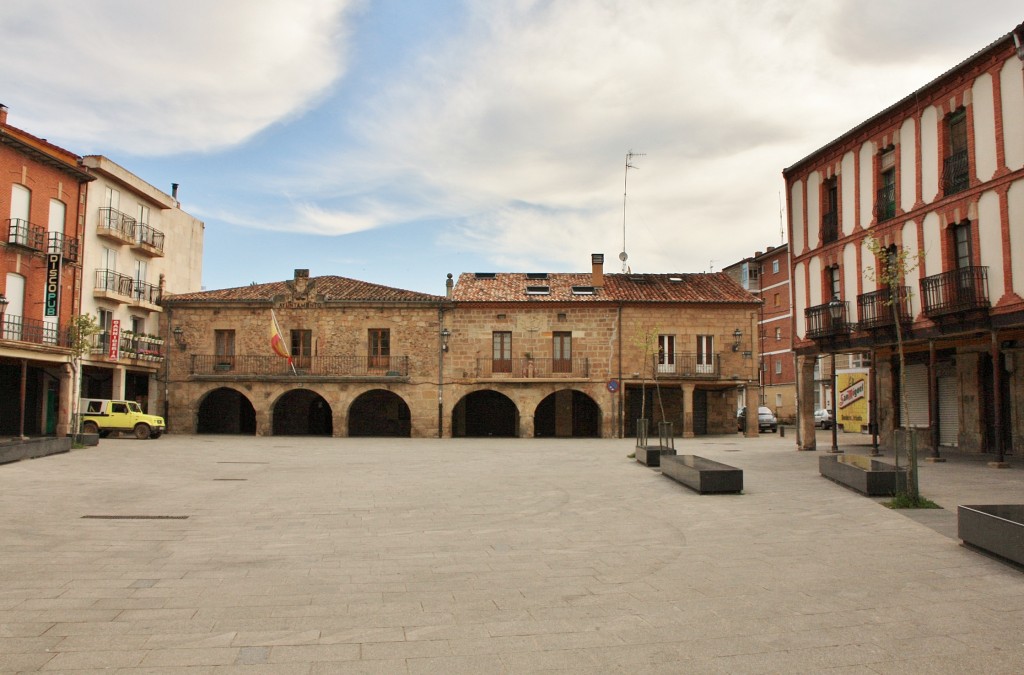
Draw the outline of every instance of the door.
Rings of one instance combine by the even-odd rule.
[[[674,343],[674,335],[658,335],[658,352],[657,373],[675,373],[676,369],[676,357]]]
[[[25,246],[29,246],[29,233],[30,191],[23,186],[15,184],[12,188],[10,215],[10,229],[8,235],[8,241],[13,244],[19,244]]]
[[[901,412],[900,417],[902,427],[928,427],[930,422],[929,417],[928,372],[927,366],[923,364],[913,364],[906,367],[906,409],[903,408],[903,398],[897,402]]]
[[[511,340],[512,336],[511,332],[505,331],[496,331],[492,333],[492,373],[512,373],[512,351]]]
[[[6,276],[5,294],[9,303],[3,316],[3,338],[10,340],[20,340],[22,336],[24,305],[25,277],[9,272]]]
[[[50,253],[64,254],[64,234],[66,211],[65,204],[59,200],[55,199],[51,199],[48,217],[48,244],[47,251]]]
[[[707,391],[699,389],[695,389],[693,393],[693,433],[696,435],[707,435]]]
[[[939,413],[939,444],[945,446],[957,446],[959,430],[959,403],[957,387],[957,381],[955,376],[942,376],[937,378]]]
[[[291,338],[291,353],[294,368],[308,369],[311,367],[312,346],[311,329],[297,329],[290,332]]]
[[[571,347],[572,337],[572,333],[567,331],[565,332],[558,331],[553,333],[553,351],[552,372],[557,373],[571,373],[572,369],[572,352]]]
[[[696,372],[702,374],[709,374],[714,372],[713,336],[709,335],[697,335],[697,342],[696,365]]]

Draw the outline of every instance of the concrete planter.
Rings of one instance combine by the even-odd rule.
[[[635,452],[636,460],[642,464],[649,467],[659,467],[660,465],[662,456],[673,456],[677,454],[675,448],[657,445],[649,446],[637,446]]]
[[[69,452],[73,441],[68,437],[63,438],[45,437],[20,440],[0,444],[0,464],[8,463],[22,460]]]
[[[907,474],[904,468],[897,468],[893,465],[860,455],[826,455],[818,457],[820,475],[868,496],[891,496],[906,489]]]
[[[965,544],[983,550],[1020,565],[1024,566],[1024,504],[990,505],[958,506],[958,536]]]

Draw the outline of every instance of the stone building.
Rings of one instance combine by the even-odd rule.
[[[758,301],[723,274],[604,275],[600,255],[594,257],[591,274],[462,274],[456,284],[450,275],[445,297],[416,293],[339,277],[310,277],[300,269],[291,281],[172,296],[164,299],[166,332],[174,337],[167,356],[169,398],[168,423],[171,432],[441,437],[488,436],[609,437],[635,433],[636,418],[673,422],[673,434],[736,433],[735,391],[756,379],[757,347],[754,335]],[[270,349],[274,313],[291,363]]]
[[[440,328],[447,301],[443,298],[335,276],[309,277],[308,270],[296,270],[293,280],[242,287],[164,297],[164,333],[170,336],[166,360],[168,396],[167,419],[171,433],[244,433],[261,435],[392,436],[438,436]],[[275,317],[288,359],[274,353],[271,340]]]
[[[69,431],[73,391],[69,323],[79,312],[79,294],[83,281],[82,256],[83,206],[90,173],[79,165],[79,156],[8,124],[8,109],[0,104],[0,212],[5,213],[4,228],[0,237],[0,436],[66,435]]]
[[[794,304],[794,336],[801,390],[813,386],[814,362],[821,353],[862,352],[873,367],[870,383],[882,448],[892,448],[896,428],[915,429],[922,444],[937,455],[943,445],[974,453],[992,453],[997,463],[1024,439],[1024,244],[1024,29],[1021,25],[906,97],[786,169]],[[869,248],[871,238],[890,253],[907,252],[914,264],[902,283],[885,286],[876,281],[880,261]],[[812,399],[800,399],[801,440],[806,449],[814,448]],[[900,405],[898,334],[905,340],[907,406]]]

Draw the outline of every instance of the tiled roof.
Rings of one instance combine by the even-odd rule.
[[[312,300],[366,302],[435,302],[444,301],[444,297],[389,287],[339,276],[322,276],[309,278],[305,295]],[[276,282],[223,289],[166,296],[164,300],[166,304],[200,303],[207,302],[271,302],[276,297],[283,296],[286,300],[293,298],[295,281]]]
[[[523,273],[498,273],[483,275],[471,273],[461,274],[453,290],[453,300],[457,302],[627,302],[712,303],[760,303],[757,298],[745,290],[727,274],[720,272],[707,274],[605,274],[603,287],[594,289],[592,275],[588,273],[552,273],[543,278]]]

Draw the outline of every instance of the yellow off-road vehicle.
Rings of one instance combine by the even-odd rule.
[[[158,438],[165,432],[165,423],[162,417],[144,413],[139,404],[134,401],[95,399],[81,399],[79,408],[82,413],[81,429],[83,433],[95,433],[105,438],[112,432],[133,433],[137,439]]]

